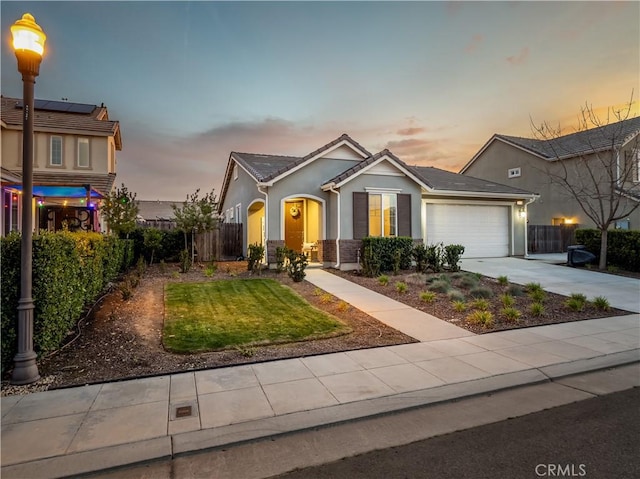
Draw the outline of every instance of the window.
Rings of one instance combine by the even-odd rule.
[[[78,138],[77,147],[77,166],[81,168],[87,168],[90,166],[89,145],[89,139],[85,138]]]
[[[237,165],[238,164],[234,165],[233,174],[234,180],[237,180],[238,178],[238,169]]]
[[[519,167],[515,168],[512,168],[508,170],[508,177],[509,179],[519,177],[521,176],[521,168]]]
[[[62,157],[62,137],[56,136],[51,136],[50,141],[50,166],[63,166]]]
[[[235,208],[235,213],[236,223],[241,223],[241,204],[237,204]]]
[[[383,193],[381,194],[369,194],[369,235],[378,237],[383,236],[397,236],[397,198],[396,194],[389,194]]]

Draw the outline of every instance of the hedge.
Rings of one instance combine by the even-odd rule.
[[[133,263],[133,243],[97,233],[80,233],[58,232],[38,234],[33,240],[33,268],[32,279],[35,308],[34,315],[34,349],[39,354],[56,349],[81,316],[84,307],[96,299],[108,283]],[[0,240],[0,249],[2,260],[0,325],[1,329],[1,366],[3,374],[10,366],[17,350],[16,335],[18,316],[17,307],[20,294],[20,265],[21,238],[19,234],[14,233]]]
[[[413,245],[413,239],[410,237],[365,237],[362,241],[361,258],[364,275],[375,276],[381,272],[397,271],[404,269],[409,269],[411,265]]]
[[[169,262],[175,262],[179,261],[180,251],[184,250],[184,233],[179,230],[175,229],[173,230],[161,230],[162,238],[161,246],[154,254],[154,262],[158,262],[162,260]],[[144,234],[145,228],[137,228],[128,236],[134,243],[135,258],[142,256],[148,262],[150,261],[151,253],[144,245]],[[187,235],[188,245],[188,250],[191,251],[191,234]]]
[[[640,231],[636,230],[609,230],[607,236],[607,263],[624,269],[630,271],[640,272]],[[578,229],[576,232],[576,243],[583,245],[599,259],[601,242],[601,234],[599,230],[595,229]]]

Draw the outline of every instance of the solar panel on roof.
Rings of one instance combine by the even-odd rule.
[[[34,107],[36,110],[47,111],[64,112],[86,114],[90,113],[97,107],[94,105],[59,101],[45,100],[34,100]],[[19,100],[16,106],[19,108],[23,108],[23,102]]]

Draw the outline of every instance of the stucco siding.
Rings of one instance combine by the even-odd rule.
[[[401,190],[397,193],[407,194],[411,194],[411,233],[413,238],[421,238],[421,232],[420,214],[421,206],[421,191],[419,186],[411,179],[405,176],[384,176],[361,174],[346,184],[341,189],[341,212],[340,216],[341,228],[340,239],[353,239],[354,235],[353,226],[353,192],[365,192],[367,188],[374,188],[396,190]]]

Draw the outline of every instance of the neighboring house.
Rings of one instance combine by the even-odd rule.
[[[99,213],[99,201],[111,192],[116,176],[116,151],[122,150],[122,143],[119,122],[110,120],[106,106],[43,100],[34,100],[34,151],[33,188],[35,215],[33,228],[54,231],[66,227],[72,230],[104,230],[106,225],[101,225]],[[1,99],[1,160],[3,171],[3,187],[19,193],[21,189],[20,178],[5,182],[4,170],[15,176],[19,176],[22,170],[23,120],[23,108],[22,99],[3,97]],[[3,206],[3,226],[13,222],[5,218],[5,210]]]
[[[361,239],[367,236],[410,236],[417,242],[455,244],[462,244],[466,247],[465,257],[526,255],[525,206],[536,199],[535,195],[525,191],[432,168],[409,166],[387,150],[372,154],[346,134],[303,157],[255,154],[231,152],[221,190],[219,210],[225,221],[244,224],[243,245],[245,255],[249,244],[266,245],[267,263],[274,263],[276,248],[285,245],[297,251],[303,251],[323,265],[343,269],[358,267]]]
[[[541,197],[529,209],[529,224],[534,225],[552,225],[577,224],[583,227],[595,227],[594,223],[585,213],[575,199],[571,198],[561,186],[551,180],[548,173],[557,174],[566,166],[570,181],[577,185],[581,174],[585,175],[584,162],[591,162],[600,190],[606,196],[610,182],[608,176],[612,172],[616,191],[620,195],[624,207],[632,206],[640,202],[640,117],[630,119],[548,140],[524,138],[495,134],[461,170],[461,174],[503,183],[515,187],[538,193]],[[626,229],[640,229],[640,207],[627,216],[616,222],[615,227]],[[587,183],[596,184],[589,179]],[[599,207],[594,201],[593,206]]]
[[[20,191],[16,186],[21,184],[21,176],[8,170],[0,166],[1,176],[1,198],[0,196],[2,215],[2,220],[0,224],[0,236],[5,236],[13,231],[20,231],[21,220],[21,212]]]
[[[182,207],[183,201],[138,200],[136,202],[138,209],[138,214],[137,223],[145,227],[152,227],[164,230],[174,229],[176,227],[175,214],[172,205]]]

